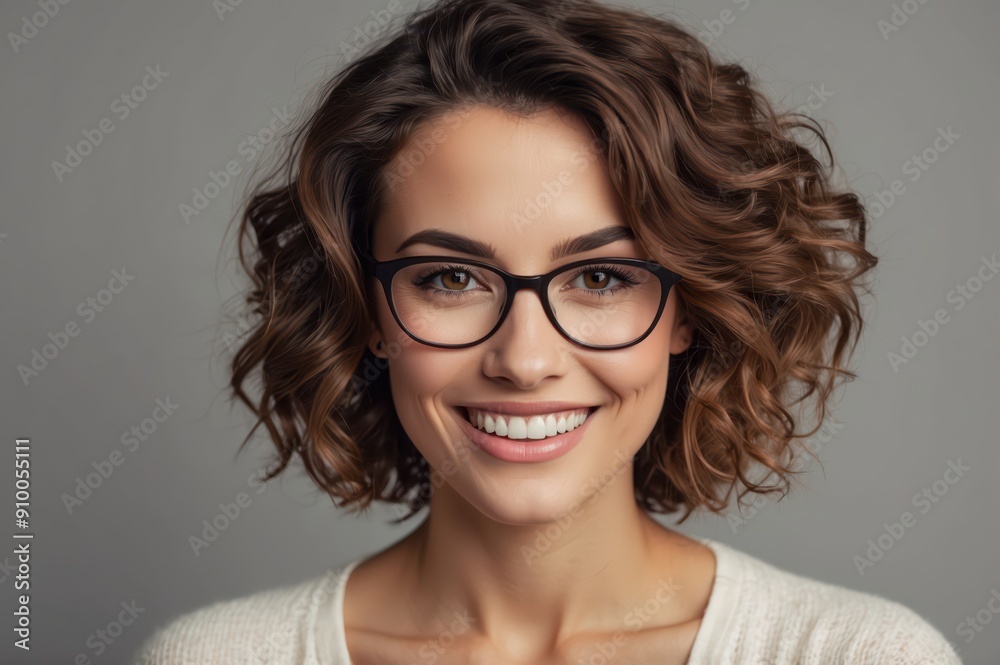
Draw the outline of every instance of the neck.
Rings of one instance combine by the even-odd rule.
[[[634,610],[651,599],[657,599],[656,623],[685,620],[683,603],[661,603],[683,589],[685,573],[674,574],[672,543],[677,544],[679,536],[655,522],[635,502],[630,472],[604,487],[595,499],[583,502],[559,520],[528,525],[504,524],[483,514],[446,484],[436,489],[431,501],[429,516],[414,533],[416,569],[412,570],[419,598],[434,599],[432,604],[417,610],[437,625],[447,625],[461,616],[471,617],[471,630],[506,644],[517,634],[526,653],[584,632],[636,630]]]

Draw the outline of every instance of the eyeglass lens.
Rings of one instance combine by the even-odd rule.
[[[413,335],[430,343],[453,345],[469,344],[484,338],[496,325],[507,296],[505,285],[501,275],[486,268],[458,263],[435,262],[414,264],[397,271],[391,286],[393,304],[402,324]],[[642,267],[609,262],[581,265],[556,275],[548,287],[549,302],[559,324],[570,337],[583,344],[593,346],[613,346],[629,343],[645,334],[653,323],[660,304],[662,284],[656,275]]]

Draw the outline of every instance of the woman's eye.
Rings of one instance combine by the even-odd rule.
[[[610,281],[613,280],[623,281],[612,273],[612,271],[601,269],[591,269],[582,271],[577,277],[578,285],[582,288],[589,290],[601,290],[616,286]]]
[[[476,280],[467,272],[451,270],[449,271],[438,273],[443,287],[448,290],[467,290],[462,287]]]

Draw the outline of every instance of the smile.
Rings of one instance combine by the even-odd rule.
[[[599,407],[586,408],[521,416],[503,415],[466,407],[455,407],[454,411],[462,431],[479,450],[500,461],[515,463],[531,463],[549,461],[567,454],[581,441],[589,428]]]
[[[591,409],[582,409],[527,416],[503,415],[493,412],[470,408],[466,408],[466,415],[470,423],[479,429],[497,436],[517,440],[525,439],[540,440],[574,430],[586,421]]]

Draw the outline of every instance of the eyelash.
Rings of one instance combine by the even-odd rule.
[[[580,268],[571,276],[570,281],[574,281],[583,274],[593,272],[603,272],[608,273],[626,285],[603,289],[583,289],[589,293],[604,297],[625,290],[637,284],[634,275],[621,266],[616,266],[596,264],[589,264]],[[432,290],[449,294],[450,297],[461,297],[469,291],[453,291],[438,289],[428,284],[432,278],[452,271],[469,273],[475,277],[482,274],[473,267],[455,264],[440,266],[434,266],[424,271],[417,279],[414,285],[424,290]]]
[[[420,274],[414,285],[424,290],[432,290],[439,291],[453,295],[459,295],[467,292],[451,291],[429,287],[430,280],[440,275],[450,272],[463,272],[471,274],[475,277],[482,274],[470,266],[466,266],[454,264],[440,266],[433,266]]]

